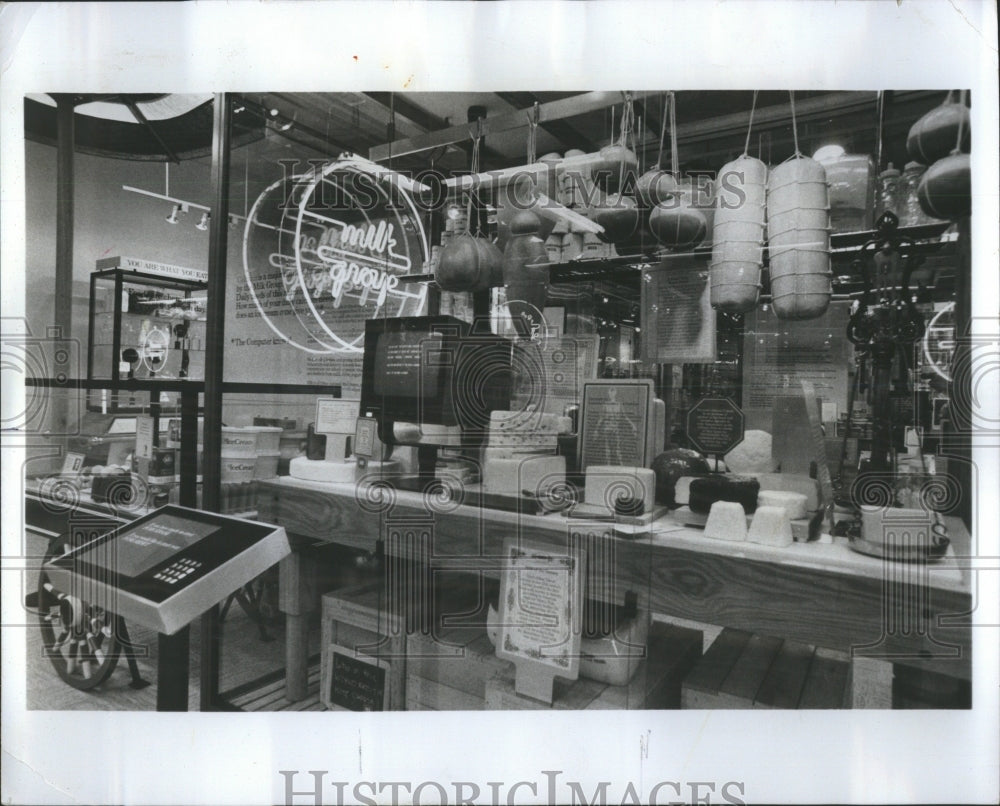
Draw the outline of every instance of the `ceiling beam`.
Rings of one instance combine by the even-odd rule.
[[[394,109],[395,113],[400,115],[420,127],[430,132],[449,128],[452,124],[447,120],[437,116],[413,102],[400,93],[378,92],[365,92],[364,95],[389,110]],[[507,156],[484,144],[481,149],[481,155],[491,163],[504,164],[507,160]],[[471,141],[457,144],[467,151],[471,151]],[[392,157],[402,156],[393,149]],[[466,126],[466,140],[468,140],[468,132]],[[388,158],[389,154],[384,157]]]
[[[552,120],[544,123],[540,123],[539,127],[557,139],[564,148],[578,148],[588,153],[600,149],[596,144],[569,124],[564,120]],[[527,112],[539,102],[536,96],[530,92],[495,92],[497,96],[515,108]]]
[[[144,127],[157,142],[171,161],[176,164],[180,164],[180,159],[174,151],[162,138],[139,108],[134,102],[126,100],[124,103],[138,123]]]
[[[469,123],[458,125],[370,148],[369,158],[375,161],[386,160],[390,154],[399,156],[454,143],[462,142],[469,139]],[[587,92],[564,99],[539,104],[539,123],[546,123],[606,108],[624,100],[624,93],[614,92]],[[527,122],[521,109],[483,119],[482,132],[483,136],[504,131],[525,127]],[[646,93],[633,93],[633,97],[641,97]]]

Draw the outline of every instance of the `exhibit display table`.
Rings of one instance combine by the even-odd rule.
[[[362,485],[306,482],[283,478],[260,484],[257,503],[260,519],[284,526],[294,549],[281,565],[280,609],[286,614],[287,698],[297,701],[305,696],[307,655],[306,634],[308,616],[316,607],[314,569],[300,549],[315,542],[335,543],[367,551],[377,550],[380,540],[387,556],[418,561],[432,571],[461,571],[499,579],[504,540],[520,537],[564,547],[581,546],[587,553],[586,596],[617,605],[634,593],[638,606],[653,613],[794,640],[923,669],[966,680],[971,678],[972,639],[971,634],[972,589],[971,570],[961,559],[970,555],[970,536],[958,519],[946,518],[951,543],[945,556],[937,561],[892,562],[854,552],[846,539],[794,544],[781,548],[708,539],[700,530],[684,526],[665,516],[640,533],[622,537],[612,523],[547,515],[513,513],[477,507],[436,496]]]

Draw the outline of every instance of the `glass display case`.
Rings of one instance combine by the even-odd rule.
[[[88,379],[117,382],[130,380],[181,379],[203,380],[207,297],[206,285],[200,282],[118,269],[93,272],[90,283]],[[113,390],[91,390],[88,399],[88,409],[107,413],[140,411],[144,401],[133,392]],[[162,393],[158,402],[169,409],[177,404],[176,394]]]

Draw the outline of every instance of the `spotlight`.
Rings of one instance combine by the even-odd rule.
[[[229,214],[228,219],[229,226],[232,230],[238,226],[238,218],[233,214]]]
[[[168,223],[173,224],[177,223],[179,219],[179,215],[181,211],[181,207],[179,204],[175,204],[172,209],[171,214],[165,219]]]
[[[195,225],[198,230],[205,231],[208,229],[208,224],[210,217],[209,211],[204,211],[201,216],[199,222]]]

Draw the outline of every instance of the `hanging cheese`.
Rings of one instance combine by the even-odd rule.
[[[677,190],[664,201],[654,207],[650,215],[648,226],[657,241],[668,248],[677,249],[693,248],[705,239],[708,228],[708,222],[705,214],[706,206],[700,194],[696,204],[695,194],[698,189],[689,179],[679,183]]]
[[[638,209],[634,199],[619,194],[615,194],[608,197],[589,211],[589,215],[592,220],[604,228],[604,232],[598,234],[599,239],[607,243],[620,243],[629,240],[639,227],[640,218]]]
[[[961,151],[968,151],[970,143],[970,110],[962,103],[953,103],[950,96],[945,102],[927,113],[913,124],[907,136],[907,151],[911,159],[926,165],[930,165],[937,160],[947,156],[956,148],[960,128],[962,132],[962,139],[959,147]]]
[[[640,176],[636,185],[636,194],[647,207],[654,207],[658,204],[666,201],[677,191],[678,183],[672,174],[657,167],[649,170]]]
[[[448,244],[443,249],[435,273],[435,280],[441,289],[447,291],[477,291],[490,287],[490,268],[485,265],[477,238],[468,233],[462,233],[451,238]]]
[[[494,242],[483,236],[477,236],[475,240],[479,255],[481,269],[487,279],[488,287],[503,287],[503,254]]]
[[[510,221],[510,235],[503,253],[503,276],[508,308],[513,319],[526,319],[528,324],[542,325],[544,308],[548,290],[548,255],[544,241],[539,235],[540,218],[531,211],[520,211]]]
[[[921,208],[926,214],[938,219],[955,220],[969,216],[971,212],[971,175],[970,156],[966,154],[953,154],[936,161],[922,176],[917,190],[918,200]]]
[[[590,167],[590,177],[598,187],[609,193],[614,193],[620,190],[628,175],[634,173],[638,165],[638,160],[635,153],[623,145],[616,143],[601,148]]]
[[[766,207],[769,250],[769,270],[773,307],[778,318],[796,320],[817,318],[827,310],[832,294],[832,275],[830,267],[829,204],[825,168],[816,161],[798,154],[772,170],[767,182]]]
[[[716,188],[716,204],[713,231],[713,250],[710,268],[710,298],[712,307],[730,313],[742,313],[753,309],[758,301],[763,260],[763,244],[765,236],[765,213],[767,166],[760,160],[744,155],[722,167],[719,173]]]

